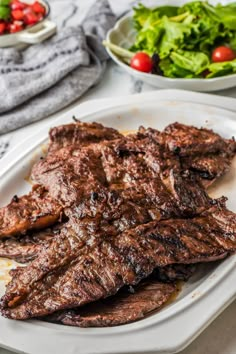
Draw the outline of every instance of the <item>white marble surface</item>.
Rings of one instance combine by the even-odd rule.
[[[236,302],[234,302],[186,349],[180,354],[236,354],[236,323],[235,319],[236,315]],[[87,93],[84,97],[73,104],[75,105],[82,102],[93,99],[126,95],[136,93],[152,90],[153,88],[134,79],[126,74],[119,68],[113,64],[109,63],[107,70],[102,81],[94,88]],[[0,158],[28,136],[42,127],[48,120],[53,127],[53,120],[62,112],[60,112],[44,120],[0,137]],[[118,1],[113,1],[113,6],[117,13],[122,13],[127,5],[127,0],[120,0]],[[236,90],[235,89],[219,94],[222,94],[236,98]],[[0,348],[0,354],[10,354],[11,352]],[[72,105],[63,111],[63,112],[74,106]],[[93,0],[86,0],[87,4]],[[14,335],[11,340],[14,341]]]

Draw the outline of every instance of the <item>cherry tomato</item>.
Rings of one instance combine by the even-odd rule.
[[[0,22],[0,34],[3,34],[6,28],[6,24],[2,22],[1,24]]]
[[[24,14],[22,10],[13,10],[11,13],[13,19],[16,20],[22,20],[24,18]]]
[[[36,1],[32,4],[32,8],[35,13],[42,14],[44,15],[45,13],[45,8],[40,2]]]
[[[21,31],[23,28],[23,23],[19,21],[14,21],[10,26],[10,33],[15,33]]]
[[[219,62],[230,61],[234,59],[235,59],[235,52],[230,48],[225,46],[221,46],[216,48],[215,49],[212,54],[212,61],[215,62]]]
[[[26,8],[27,4],[24,3],[18,0],[13,0],[10,5],[11,9],[14,10],[22,10]]]
[[[148,73],[151,72],[153,64],[151,59],[148,54],[147,54],[143,52],[138,52],[133,56],[131,60],[130,65],[133,69],[135,69],[139,71]]]

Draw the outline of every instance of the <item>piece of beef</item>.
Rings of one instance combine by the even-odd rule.
[[[151,128],[146,129],[142,127],[139,128],[139,134],[143,136],[149,136],[165,150],[168,150],[174,154],[179,156],[180,162],[183,170],[189,170],[197,176],[198,176],[205,188],[209,187],[217,179],[227,172],[229,169],[236,152],[236,143],[234,139],[223,139],[222,137],[210,130],[202,128],[200,129],[178,123],[168,125],[161,133]]]
[[[112,295],[125,285],[135,285],[152,273],[155,268],[178,263],[187,264],[212,261],[223,258],[236,251],[236,215],[226,210],[224,206],[219,203],[195,218],[155,221],[138,226],[133,229],[114,235],[104,230],[103,239],[99,233],[96,243],[91,241],[84,246],[76,233],[69,232],[54,239],[48,247],[43,249],[38,258],[25,268],[20,268],[12,271],[13,279],[8,285],[6,292],[1,301],[1,310],[3,315],[9,318],[20,319],[46,315],[62,309],[80,306]],[[93,229],[93,237],[97,233]]]
[[[209,129],[201,128],[199,129],[195,127],[182,124],[178,122],[171,124],[165,128],[162,134],[162,139],[164,140],[164,144],[168,147],[169,150],[177,154],[182,157],[185,156],[203,155],[211,153],[227,152],[230,155],[234,156],[236,148],[236,144],[234,138],[228,140],[223,138],[218,134]]]
[[[177,264],[154,269],[152,275],[135,286],[128,286],[124,287],[115,295],[75,309],[67,310],[63,310],[52,314],[43,319],[48,322],[61,323],[65,325],[84,327],[94,327],[115,326],[132,322],[143,318],[147,315],[161,308],[169,300],[177,294],[176,280],[187,281],[192,275],[196,269],[196,265],[189,265]]]
[[[63,226],[63,224],[58,224],[52,228],[48,228],[43,230],[12,238],[4,238],[0,240],[0,257],[12,259],[20,263],[27,263],[31,261],[37,257],[41,250],[42,246],[48,244],[55,237],[59,234],[60,230]]]
[[[223,153],[212,154],[197,156],[193,156],[187,157],[182,159],[182,165],[184,169],[192,171],[195,174],[199,176],[205,188],[207,188],[211,185],[220,177],[226,173],[230,168],[232,161],[232,157],[227,154],[223,152]]]
[[[35,185],[31,193],[21,197],[14,196],[10,204],[0,209],[0,238],[23,234],[32,229],[39,229],[47,227],[55,223],[60,218],[62,207],[58,202],[49,195],[46,189],[39,185]],[[75,124],[71,124],[51,129],[50,134],[49,155],[53,156],[57,154],[55,163],[62,165],[69,155],[70,157],[75,147],[76,146],[83,146],[95,142],[99,142],[105,140],[109,140],[117,138],[121,136],[115,129],[103,127],[101,124],[95,123],[83,123],[79,122]],[[56,187],[59,193],[64,181],[62,179]],[[83,162],[86,166],[86,161]],[[64,172],[67,172],[65,167]]]
[[[95,302],[77,309],[67,310],[53,314],[44,319],[48,322],[61,323],[65,325],[81,327],[95,327],[116,326],[132,322],[143,318],[152,312],[161,308],[176,292],[176,287],[175,283],[169,284],[163,283],[153,278],[142,282],[130,290],[125,289],[121,289],[117,294],[106,299]]]
[[[113,140],[121,137],[121,134],[116,130],[112,128],[105,127],[98,123],[89,123],[77,121],[76,123],[69,124],[55,127],[50,130],[49,135],[50,139],[49,148],[49,153],[51,154],[63,148],[74,146],[79,146],[88,145],[92,143],[97,143],[106,140]]]
[[[205,208],[208,202],[208,197],[202,188],[198,188],[195,179],[190,175],[182,175],[181,172],[178,158],[173,155],[168,158],[158,151],[156,144],[151,142],[149,138],[140,139],[138,133],[137,135],[91,145],[84,147],[74,152],[72,156],[65,161],[58,159],[56,154],[41,161],[34,167],[32,177],[36,182],[42,184],[48,189],[51,196],[60,202],[63,206],[68,208],[79,203],[89,192],[96,192],[105,188],[124,191],[124,196],[133,191],[137,196],[139,193],[138,199],[153,209],[153,213],[157,213],[159,209],[171,216],[176,208],[178,209],[177,213],[194,214]]]
[[[14,196],[11,201],[9,205],[0,209],[0,238],[18,235],[26,233],[26,231],[36,229],[41,229],[49,226],[53,224],[60,219],[62,209],[61,205],[50,196],[44,187],[36,185],[33,188],[32,192],[27,195],[20,197]]]

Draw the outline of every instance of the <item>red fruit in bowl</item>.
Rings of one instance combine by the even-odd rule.
[[[24,12],[21,10],[13,10],[11,13],[12,18],[15,20],[23,20],[24,16]]]
[[[36,14],[32,11],[28,11],[30,12],[25,13],[24,20],[25,24],[28,25],[32,25],[38,22],[38,18]]]
[[[10,4],[11,9],[14,10],[22,10],[26,8],[27,4],[24,3],[18,0],[13,0]]]
[[[0,34],[3,34],[6,29],[6,24],[3,22],[1,22],[0,25]]]
[[[40,3],[41,2],[35,1],[31,6],[33,10],[35,13],[44,15],[46,10],[45,11],[45,7]]]
[[[21,31],[23,28],[23,23],[20,21],[15,21],[11,24],[10,25],[10,33],[15,33]]]

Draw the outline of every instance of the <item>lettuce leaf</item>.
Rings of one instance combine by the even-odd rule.
[[[161,59],[167,57],[170,53],[172,51],[182,47],[187,40],[188,36],[192,35],[191,34],[191,28],[190,26],[183,23],[173,22],[166,17],[164,17],[163,16],[161,25],[160,25],[163,30],[163,35],[159,44],[157,47],[157,51]]]
[[[203,5],[207,12],[210,17],[224,25],[224,27],[230,30],[236,30],[236,2],[225,6],[219,4],[215,7],[212,6],[207,3],[204,2]]]
[[[196,77],[191,71],[184,69],[175,64],[168,58],[161,60],[160,64],[159,64],[164,76],[171,78],[192,78]]]
[[[134,13],[133,15],[134,25],[137,30],[139,30],[146,26],[147,26],[147,20],[149,24],[150,23],[152,22],[152,18],[159,19],[160,19],[164,16],[173,17],[171,16],[176,16],[178,12],[178,7],[172,6],[164,6],[158,7],[151,9],[144,6],[143,4],[139,3],[138,6],[133,8]]]
[[[207,55],[201,52],[188,51],[178,50],[180,51],[173,52],[171,53],[170,58],[172,59],[173,63],[184,69],[189,71],[197,75],[201,73],[206,69],[207,69],[210,63],[209,59]]]
[[[230,74],[236,73],[236,58],[235,60],[226,62],[217,63],[213,63],[208,66],[208,70],[211,72],[207,75],[207,78],[211,78],[218,77]]]

